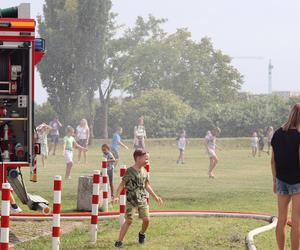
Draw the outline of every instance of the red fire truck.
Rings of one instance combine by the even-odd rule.
[[[35,143],[34,122],[34,67],[43,57],[45,49],[44,44],[44,40],[36,37],[36,25],[35,20],[30,18],[30,4],[25,3],[15,7],[4,9],[0,9],[0,177],[1,183],[8,181],[10,182],[15,192],[23,203],[28,205],[32,209],[48,210],[48,202],[40,196],[28,194],[24,183],[21,168],[29,168],[31,181],[37,182],[36,169],[36,155],[39,151],[39,145]]]

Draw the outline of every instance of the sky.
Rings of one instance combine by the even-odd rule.
[[[215,48],[220,50],[234,58],[232,63],[244,76],[244,82],[242,90],[254,93],[268,93],[268,65],[270,59],[274,67],[272,76],[273,90],[286,90],[295,91],[300,90],[300,84],[298,77],[300,62],[300,34],[297,27],[300,22],[300,1],[296,0],[243,0],[171,0],[113,0],[113,11],[118,13],[118,22],[129,26],[133,26],[137,16],[147,17],[150,13],[158,18],[167,18],[168,22],[163,27],[168,32],[175,32],[177,28],[185,27],[192,33],[193,39],[198,41],[206,36],[211,38]],[[0,0],[0,8],[15,6],[23,2],[30,2],[32,6],[32,17],[43,13],[43,0]],[[38,74],[36,74],[36,91],[38,104],[46,101],[47,95],[41,84]]]

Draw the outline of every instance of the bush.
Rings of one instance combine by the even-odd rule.
[[[114,129],[110,131],[112,133],[117,126],[123,127],[124,131],[124,138],[133,138],[133,134],[134,126],[136,125],[138,117],[144,116],[146,130],[148,137],[172,137],[176,136],[178,129],[183,128],[186,119],[192,111],[191,107],[183,102],[180,98],[170,91],[156,89],[150,91],[144,92],[139,98],[124,100],[121,104],[117,104],[111,108],[109,118],[109,127]]]

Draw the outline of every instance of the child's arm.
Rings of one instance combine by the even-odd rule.
[[[120,141],[117,143],[126,149],[128,149],[128,147],[121,141]]]
[[[61,128],[62,126],[62,125],[58,119],[57,121],[58,124]]]
[[[148,180],[147,180],[145,184],[145,188],[148,193],[152,196],[159,205],[161,205],[163,202],[161,198],[162,197],[157,196],[153,190]]]
[[[46,134],[49,134],[52,129],[52,127],[46,124],[45,127],[46,125]]]
[[[117,160],[113,159],[111,159],[106,161],[109,163],[113,163]]]
[[[81,146],[74,140],[74,142],[73,146],[78,149],[80,149],[84,151],[88,151],[88,149]]]
[[[63,147],[63,156],[65,154],[66,144],[66,142],[64,142]]]
[[[107,162],[115,162],[116,160],[112,153],[110,153],[110,157],[113,159],[107,160]]]

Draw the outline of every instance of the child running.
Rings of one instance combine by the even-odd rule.
[[[184,154],[185,148],[188,142],[187,140],[185,131],[182,131],[182,132],[178,138],[177,139],[177,144],[179,151],[179,155],[177,161],[177,163],[178,165],[181,161],[181,164],[184,164]]]
[[[108,165],[107,172],[109,180],[111,194],[111,198],[113,202],[114,196],[114,187],[113,183],[114,173],[114,165],[115,159],[111,151],[110,152],[110,148],[107,144],[103,144],[101,148],[102,148],[103,155],[106,160],[107,158]]]
[[[123,131],[122,127],[118,127],[113,135],[112,140],[110,147],[115,159],[115,167],[119,166],[118,165],[119,159],[119,154],[120,146],[128,150],[128,148],[123,142],[121,139],[121,135],[123,132]]]
[[[121,191],[125,186],[126,190],[126,208],[125,221],[120,229],[119,238],[115,243],[115,247],[122,248],[123,243],[122,242],[126,234],[129,227],[132,223],[135,210],[138,210],[139,218],[143,220],[142,226],[141,230],[138,235],[138,241],[140,244],[144,244],[145,238],[145,233],[149,225],[150,218],[149,215],[149,206],[146,200],[146,190],[155,199],[158,204],[162,204],[162,199],[156,195],[151,186],[149,180],[148,174],[144,166],[148,163],[149,155],[146,151],[138,149],[139,150],[135,150],[133,155],[135,163],[132,167],[128,168],[117,190],[115,201],[117,201],[120,195]]]
[[[65,179],[70,181],[71,177],[70,175],[73,164],[73,149],[74,147],[86,152],[87,150],[87,149],[79,145],[76,141],[74,137],[74,128],[70,126],[67,126],[66,132],[66,136],[64,138],[63,154],[65,158],[66,162],[66,168]]]
[[[210,132],[208,132],[205,138],[204,143],[210,162],[208,173],[209,178],[215,178],[214,172],[213,172],[218,162],[218,159],[216,153],[216,139],[219,134],[220,134],[221,130],[219,127],[215,128]]]
[[[256,132],[254,132],[251,139],[251,140],[252,156],[255,157],[257,153],[258,149],[258,145],[259,139]]]
[[[52,129],[52,127],[44,123],[41,123],[36,129],[38,136],[38,142],[40,143],[41,151],[41,155],[42,165],[44,169],[46,166],[46,162],[48,155],[49,152],[48,147],[48,142],[47,137],[49,133]]]

